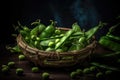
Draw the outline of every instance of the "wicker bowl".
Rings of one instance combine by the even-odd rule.
[[[21,34],[20,33],[17,37],[17,45],[19,46],[23,53],[29,61],[33,62],[35,65],[38,65],[42,67],[66,67],[73,66],[81,62],[81,60],[83,60],[87,57],[94,53],[94,50],[96,46],[96,41],[94,41],[90,44],[84,48],[78,51],[61,52],[51,52],[40,50],[36,48],[30,47],[24,40]],[[66,27],[65,30],[67,30]]]

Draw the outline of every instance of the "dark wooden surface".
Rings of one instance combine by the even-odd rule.
[[[83,76],[78,77],[78,79],[71,79],[70,76],[70,72],[74,71],[79,68],[81,68],[81,66],[77,65],[72,67],[62,68],[45,68],[39,67],[40,69],[41,70],[37,73],[33,73],[31,70],[31,69],[34,65],[35,64],[30,64],[32,63],[27,60],[21,61],[18,59],[18,55],[20,54],[16,53],[11,53],[7,50],[6,50],[4,45],[2,45],[0,46],[1,50],[0,59],[0,70],[1,68],[1,67],[3,64],[7,64],[10,61],[14,61],[15,63],[15,68],[11,68],[9,74],[6,75],[1,72],[1,70],[0,71],[0,80],[41,80],[42,78],[41,79],[41,75],[43,72],[47,72],[50,73],[50,79],[48,80],[99,80],[97,79],[96,79],[90,76],[92,74]],[[103,79],[101,80],[119,80],[118,77],[119,79],[119,75],[120,74],[116,73],[114,74],[110,77]],[[15,73],[16,68],[23,68],[24,70],[24,74],[25,75],[21,76],[16,75],[16,71]],[[100,53],[102,52],[100,48],[99,49],[101,52]],[[112,65],[112,62],[108,62],[111,63]]]

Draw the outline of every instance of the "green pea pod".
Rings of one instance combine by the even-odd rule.
[[[22,30],[20,30],[20,34],[25,38],[28,34],[26,31]]]
[[[45,25],[39,22],[36,27],[31,30],[30,35],[36,35],[36,36],[42,32],[46,27]]]
[[[86,32],[85,31],[86,38],[87,40],[91,38],[95,33],[105,25],[107,24],[105,23],[99,22],[99,25],[92,28]]]
[[[81,32],[81,29],[77,22],[72,25],[72,29],[76,32]]]
[[[72,29],[70,29],[70,30],[66,32],[66,34],[60,39],[60,43],[59,41],[55,46],[55,49],[57,49],[61,46],[62,46],[64,42],[66,42],[67,39],[73,34],[74,30]]]
[[[95,62],[91,62],[90,64],[95,66],[98,67],[105,69],[111,70],[114,71],[120,71],[120,69],[112,66],[107,66],[109,65],[102,64]]]
[[[51,24],[47,26],[43,32],[41,33],[39,37],[42,39],[43,38],[48,38],[49,37],[54,33],[55,29],[55,22],[51,20],[50,19],[51,23]]]
[[[113,34],[107,34],[106,36],[112,40],[112,41],[116,41],[116,42],[120,43],[120,37],[112,35]]]
[[[48,39],[50,40],[45,40],[40,42],[40,45],[43,46],[48,46],[49,42],[54,42],[56,40],[54,39]]]
[[[109,49],[115,51],[120,51],[120,44],[116,42],[112,41],[106,36],[102,36],[99,41],[100,44]]]

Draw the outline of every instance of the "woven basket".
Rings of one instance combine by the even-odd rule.
[[[84,59],[92,54],[93,54],[94,50],[96,46],[96,41],[94,41],[89,45],[82,49],[78,51],[61,52],[49,52],[37,49],[37,48],[30,47],[24,40],[22,36],[19,34],[17,37],[17,43],[20,48],[25,56],[26,56],[27,59],[31,61],[37,65],[40,65],[42,67],[67,67],[77,65],[75,64],[80,63],[81,60],[85,60]]]

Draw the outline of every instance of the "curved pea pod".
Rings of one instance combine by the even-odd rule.
[[[106,36],[102,36],[99,41],[100,44],[109,49],[115,51],[120,51],[120,44],[116,42],[112,41]]]
[[[105,35],[109,38],[110,38],[110,40],[120,43],[120,37],[112,35],[113,34],[109,34]]]
[[[96,32],[104,26],[106,25],[106,23],[100,22],[98,23],[100,24],[92,28],[85,32],[85,36],[87,37],[87,40],[91,38]]]
[[[36,35],[36,36],[42,32],[46,27],[44,24],[40,23],[36,26],[36,27],[31,30],[30,35]]]
[[[74,30],[72,29],[66,32],[66,33],[55,46],[55,49],[57,49],[65,43],[69,37],[73,34]]]
[[[96,62],[91,62],[90,64],[95,66],[98,67],[105,69],[111,70],[114,71],[120,71],[120,69],[116,67],[110,66]]]
[[[54,27],[55,23],[55,22],[51,20],[51,24],[46,27],[42,33],[41,33],[39,37],[42,38],[48,38],[49,37],[53,34],[55,30],[55,25]]]

